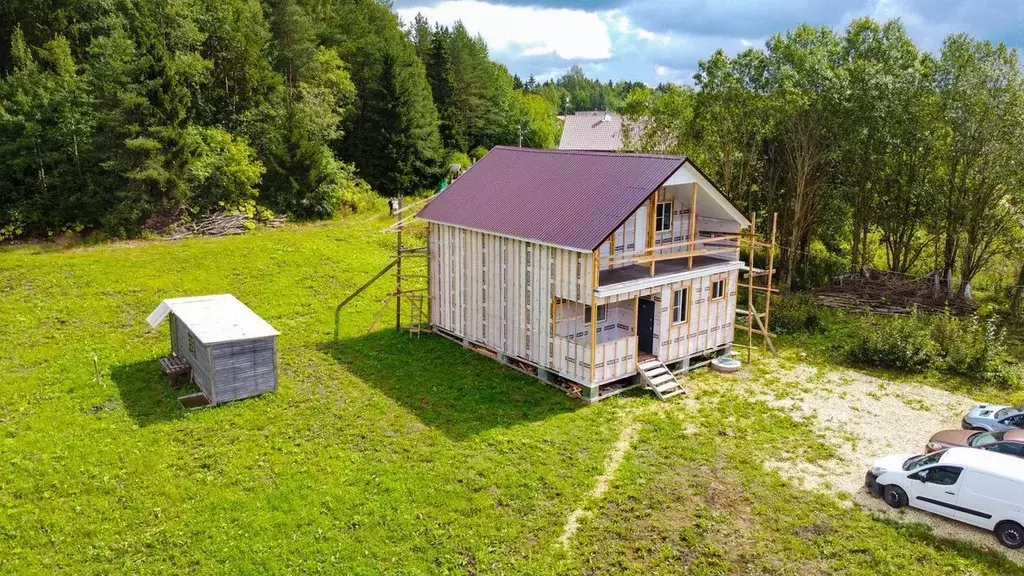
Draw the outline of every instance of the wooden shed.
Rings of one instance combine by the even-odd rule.
[[[190,366],[192,377],[211,405],[255,396],[268,391],[276,391],[278,385],[277,364],[277,331],[231,294],[166,299],[147,318],[148,325],[154,328],[169,316],[171,345],[174,356],[183,359]]]

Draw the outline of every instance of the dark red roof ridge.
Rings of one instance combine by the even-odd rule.
[[[660,154],[652,153],[640,153],[577,149],[546,149],[530,148],[502,145],[497,145],[491,150],[498,149],[536,153],[551,154],[587,155],[642,158],[667,159],[684,161],[688,159],[687,156],[681,155]]]

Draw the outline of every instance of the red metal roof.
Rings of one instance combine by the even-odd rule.
[[[685,157],[638,154],[531,149],[498,146],[452,184],[418,214],[425,220],[584,251],[593,251],[660,186],[685,162]]]

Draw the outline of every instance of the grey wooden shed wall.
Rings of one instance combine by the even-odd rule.
[[[173,312],[170,316],[170,331],[172,343],[172,352],[176,355],[186,359],[193,371],[193,378],[204,394],[214,402],[213,385],[213,368],[208,348],[198,338],[194,336],[188,328]]]
[[[173,312],[170,316],[172,347],[173,354],[186,358],[193,370],[193,377],[200,389],[214,404],[258,395],[270,391],[276,391],[278,386],[276,337],[219,343],[209,347],[204,345]]]
[[[215,388],[215,403],[250,397],[277,389],[277,373],[276,336],[254,340],[217,344],[212,350]]]

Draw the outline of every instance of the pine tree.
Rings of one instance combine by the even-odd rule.
[[[451,32],[445,27],[438,25],[433,31],[427,66],[427,75],[430,82],[433,100],[440,119],[440,135],[446,149],[460,151],[466,151],[465,129],[461,112],[458,108],[456,81],[451,52],[452,38]]]

